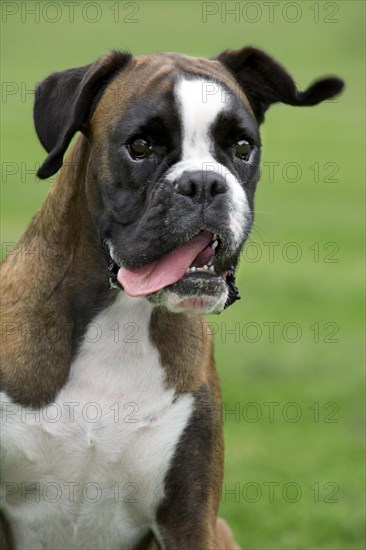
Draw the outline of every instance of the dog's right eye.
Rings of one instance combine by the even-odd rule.
[[[153,151],[153,148],[151,142],[141,137],[134,139],[128,143],[127,147],[130,155],[134,160],[138,160],[143,159],[151,155]]]

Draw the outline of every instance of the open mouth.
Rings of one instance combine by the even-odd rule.
[[[122,264],[114,252],[112,244],[105,240],[105,251],[110,253],[108,263],[111,276],[110,279],[112,286],[119,286],[129,295],[134,297],[143,296],[156,300],[161,304],[161,292],[168,287],[178,301],[174,306],[174,310],[181,310],[184,301],[184,309],[218,313],[240,299],[239,293],[235,283],[235,269],[227,256],[225,241],[217,234],[207,231],[203,231],[172,251],[156,260],[139,268],[129,269],[119,266]]]
[[[214,279],[221,278],[226,282],[227,271],[220,271],[217,267],[217,256],[220,251],[221,238],[217,235],[207,231],[203,231],[182,245],[158,259],[137,269],[129,269],[119,266],[114,262],[110,267],[111,273],[127,294],[134,297],[150,295],[164,288],[184,279]]]

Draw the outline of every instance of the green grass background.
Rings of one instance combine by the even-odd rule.
[[[135,10],[132,2],[98,2],[102,16],[94,23],[82,19],[83,1],[75,6],[74,22],[69,21],[67,9],[61,1],[61,20],[49,23],[57,15],[55,9],[39,2],[41,13],[39,21],[24,12],[24,3],[29,10],[36,3],[2,2],[19,13],[3,18],[1,59],[3,87],[1,141],[2,166],[1,221],[3,250],[18,239],[48,190],[50,182],[36,181],[33,174],[21,174],[21,164],[30,171],[46,157],[32,126],[32,91],[34,84],[50,72],[88,63],[112,48],[131,50],[134,54],[176,50],[192,55],[211,56],[225,49],[254,44],[266,50],[286,66],[302,89],[318,76],[336,74],[344,78],[348,87],[338,101],[327,102],[311,109],[298,109],[276,104],[268,113],[263,129],[263,173],[256,199],[257,218],[248,251],[242,258],[238,281],[243,299],[219,317],[212,318],[216,334],[216,353],[225,409],[241,410],[239,416],[224,414],[226,449],[225,482],[220,514],[226,518],[244,549],[364,549],[364,397],[363,312],[364,112],[364,5],[363,1],[295,2],[295,8],[285,2],[276,3],[273,22],[269,21],[269,6],[259,1],[262,16],[255,22],[254,2],[238,2],[242,14],[237,22],[229,15],[222,21],[219,13],[202,21],[202,2],[138,2],[134,23],[122,20]],[[286,261],[282,255],[290,241],[298,244],[303,257],[297,262]],[[287,342],[283,330],[287,323],[296,323],[302,333],[297,342]],[[274,341],[269,342],[267,323],[276,322]],[[274,182],[270,182],[268,163],[277,163]],[[273,262],[268,256],[269,242],[277,242]],[[295,178],[291,162],[301,171],[299,182],[287,181]],[[333,326],[339,328],[331,343],[326,340]],[[319,164],[319,182],[314,181],[314,162]],[[319,323],[319,343],[314,339],[314,323]],[[114,22],[114,11],[119,4],[120,22]],[[329,242],[339,250],[331,257],[325,257],[336,248],[325,248]],[[287,339],[294,339],[294,329],[288,325]],[[295,17],[295,9],[302,14],[297,22],[285,21]],[[90,7],[86,17],[92,20],[97,12]],[[314,243],[319,245],[319,261],[315,261]],[[273,403],[274,417],[270,418],[267,403]],[[254,250],[262,254],[258,261],[253,261]],[[211,9],[222,9],[220,3],[210,3]],[[268,493],[271,482],[275,490],[272,499]],[[302,412],[297,422],[288,419]],[[226,8],[234,7],[234,2],[226,2]],[[319,406],[319,420],[314,410]]]

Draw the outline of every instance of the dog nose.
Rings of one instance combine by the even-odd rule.
[[[184,171],[180,177],[175,180],[175,189],[177,193],[190,198],[192,202],[201,204],[212,201],[217,195],[226,193],[228,189],[228,186],[224,177],[214,172],[202,171],[199,170],[195,171]]]

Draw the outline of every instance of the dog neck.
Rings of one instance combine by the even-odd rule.
[[[36,213],[14,251],[6,258],[1,270],[3,335],[2,358],[2,381],[9,395],[20,403],[38,406],[51,401],[67,379],[72,358],[87,324],[100,308],[113,297],[109,291],[108,274],[88,209],[85,191],[85,175],[88,162],[89,146],[85,137],[80,135],[41,207]]]

